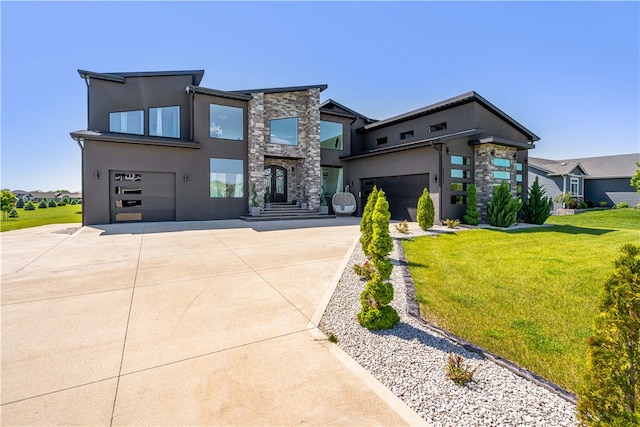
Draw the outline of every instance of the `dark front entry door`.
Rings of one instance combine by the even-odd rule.
[[[287,202],[287,171],[285,168],[278,166],[266,166],[264,170],[264,179],[265,189],[268,189],[270,193],[270,202]]]

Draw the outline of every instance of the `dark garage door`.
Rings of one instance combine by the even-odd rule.
[[[383,189],[386,197],[389,203],[389,208],[392,220],[403,220],[416,221],[416,211],[418,199],[421,195],[424,188],[428,188],[429,178],[429,174],[417,174],[411,175],[362,179],[363,198],[361,202],[363,207],[374,185],[379,189]]]
[[[110,171],[110,219],[112,223],[120,222],[143,221],[147,222],[160,221],[175,221],[175,173],[167,173],[136,171]]]

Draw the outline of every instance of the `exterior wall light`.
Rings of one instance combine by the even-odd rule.
[[[437,182],[438,178],[436,173],[435,175],[434,173],[434,182],[438,183]]]
[[[99,171],[95,170],[97,171],[94,171],[94,179],[98,180],[99,178]]]
[[[183,177],[184,181],[184,182],[188,182],[189,178],[188,174],[185,173]]]

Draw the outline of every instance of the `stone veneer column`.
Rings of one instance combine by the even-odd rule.
[[[497,167],[493,164],[493,158],[505,158],[511,160],[510,175],[510,186],[512,194],[515,194],[516,188],[516,164],[517,160],[513,159],[513,155],[517,152],[516,148],[493,144],[480,144],[475,147],[475,165],[474,182],[476,186],[477,194],[477,206],[480,213],[480,221],[486,224],[487,220],[486,204],[492,199],[493,195],[494,183],[498,182],[494,178],[494,171],[506,169]]]
[[[252,193],[251,188],[255,185],[259,205],[264,208],[264,163],[265,135],[266,129],[264,116],[265,112],[264,103],[264,93],[254,93],[249,103],[248,122],[248,163],[249,205],[251,202]]]
[[[320,145],[320,113],[319,109],[320,101],[320,90],[317,88],[308,89],[308,96],[306,108],[306,113],[307,117],[303,132],[306,140],[306,158],[304,163],[305,175],[305,186],[307,190],[308,200],[309,207],[314,209],[320,207],[320,191],[321,169],[320,160],[321,156]]]

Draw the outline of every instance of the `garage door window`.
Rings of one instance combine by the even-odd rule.
[[[240,198],[244,197],[244,181],[243,160],[232,159],[210,158],[210,198]]]

